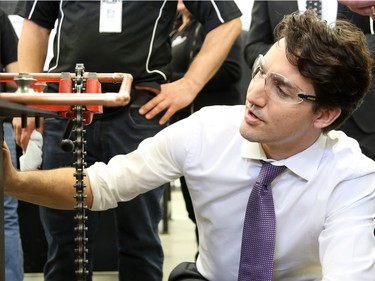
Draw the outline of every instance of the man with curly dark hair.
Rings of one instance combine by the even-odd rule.
[[[296,11],[303,12],[307,7],[305,2],[320,2],[318,1],[265,1],[255,0],[252,12],[252,19],[244,50],[244,56],[247,64],[251,69],[258,54],[265,54],[276,40],[274,33],[274,28],[282,19],[286,15]],[[349,136],[357,140],[364,154],[375,161],[375,123],[368,121],[375,118],[373,109],[375,106],[375,84],[373,80],[368,93],[361,106],[337,129],[342,131]],[[363,31],[366,37],[366,40],[374,58],[375,53],[375,36],[372,31],[375,26],[368,16],[363,16],[356,13],[359,6],[362,9],[372,1],[337,1],[321,0],[321,19],[324,20],[329,24],[333,24],[338,19],[345,19],[350,21]],[[323,65],[325,58],[321,58]],[[319,53],[313,54],[319,57]],[[335,85],[335,89],[340,88]]]

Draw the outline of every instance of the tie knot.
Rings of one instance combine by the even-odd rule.
[[[268,162],[262,161],[262,167],[257,179],[257,182],[262,184],[266,186],[269,186],[274,179],[284,171],[286,167],[284,166],[275,166]]]

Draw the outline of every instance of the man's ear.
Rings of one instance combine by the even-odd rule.
[[[341,113],[341,109],[339,108],[321,108],[317,110],[316,116],[314,122],[315,127],[318,128],[322,129],[328,126],[334,122],[340,115]]]

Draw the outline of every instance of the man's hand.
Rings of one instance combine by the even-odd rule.
[[[207,82],[211,79],[222,64],[227,56],[234,42],[239,35],[242,29],[242,24],[239,17],[219,25],[208,33],[198,54],[194,59],[184,77],[172,83],[161,85],[161,91],[157,96],[140,108],[139,113],[143,115],[148,119],[151,119],[161,112],[166,111],[159,121],[160,124],[165,124],[172,116],[176,112],[192,103],[195,98]]]
[[[159,124],[163,125],[179,110],[189,105],[193,101],[196,96],[196,90],[194,90],[190,82],[186,78],[182,78],[174,82],[161,85],[161,91],[155,97],[140,108],[139,113],[143,115],[148,119],[152,119],[158,114],[164,111],[166,112],[164,114],[159,121]]]
[[[375,19],[375,0],[365,1],[367,0],[339,0],[337,1],[346,6],[351,10],[361,15],[373,17],[371,18]]]
[[[35,118],[31,117],[27,119],[27,124],[26,128],[22,128],[22,125],[21,118],[17,117],[18,118],[13,118],[13,125],[15,138],[17,145],[19,145],[22,149],[22,151],[26,151],[27,146],[29,142],[31,135],[34,129],[36,129],[35,124]],[[36,128],[39,132],[43,133],[43,128],[44,120],[42,117],[40,120],[40,128]]]

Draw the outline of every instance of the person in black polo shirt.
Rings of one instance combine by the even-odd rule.
[[[15,12],[26,19],[20,36],[19,54],[20,72],[41,72],[44,64],[50,31],[58,20],[56,28],[57,32],[54,41],[54,55],[49,65],[49,72],[74,72],[76,63],[84,63],[86,71],[106,73],[119,72],[130,73],[134,76],[132,98],[130,105],[114,110],[105,109],[104,114],[96,116],[92,124],[86,127],[87,153],[85,159],[89,165],[97,161],[107,162],[113,155],[129,153],[134,150],[143,139],[154,135],[163,128],[174,113],[189,104],[221,65],[234,41],[241,32],[240,12],[234,1],[185,1],[186,6],[202,24],[207,36],[201,51],[185,76],[177,81],[169,84],[171,51],[169,35],[171,31],[176,13],[176,1],[37,1],[20,1]],[[163,253],[158,235],[158,224],[161,218],[160,199],[164,190],[160,188],[137,197],[129,203],[120,203],[116,210],[119,244],[119,280],[136,281],[162,281]],[[45,266],[45,280],[59,281],[74,280],[74,212],[60,211],[41,207],[40,214],[49,245],[48,260]],[[43,169],[72,165],[74,155],[61,151],[59,145],[66,121],[62,120],[45,120],[44,128]],[[16,140],[25,150],[33,127],[31,123],[23,131],[17,121],[16,128]],[[89,251],[88,260],[92,261],[92,246],[98,214],[90,213],[88,225]],[[118,91],[117,85],[103,85],[102,92]],[[51,84],[49,91],[56,91]],[[92,263],[89,267],[91,276]]]

